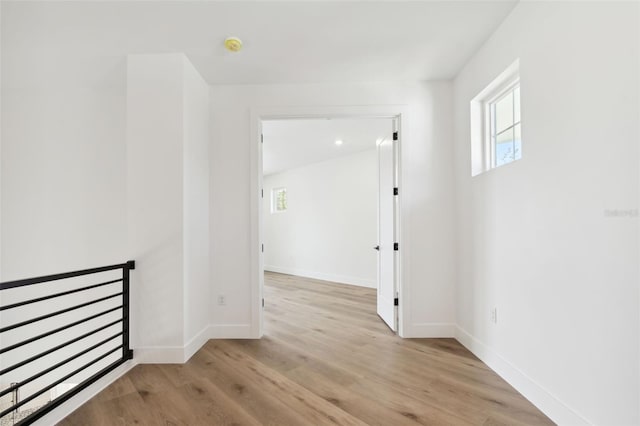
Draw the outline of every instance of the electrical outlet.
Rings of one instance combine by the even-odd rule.
[[[497,308],[495,307],[491,309],[490,315],[490,319],[492,323],[497,324],[497,319],[498,321],[497,314]]]
[[[223,295],[219,295],[218,298],[218,305],[222,306],[226,305],[226,297]]]

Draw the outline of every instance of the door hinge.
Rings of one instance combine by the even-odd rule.
[[[264,252],[264,244],[261,244],[261,251]]]
[[[396,196],[399,194],[399,190],[396,186],[393,191],[393,195]]]
[[[261,143],[265,142],[264,141],[264,136],[265,135],[261,134]]]
[[[394,251],[398,251],[399,249],[399,243],[395,242],[397,243],[394,243]]]
[[[264,309],[265,305],[265,300],[266,299],[262,298],[262,306]]]
[[[396,296],[396,298],[394,298],[394,306],[398,306],[399,304],[399,300]]]
[[[264,191],[265,190],[261,189],[261,198],[264,198]]]
[[[393,133],[393,140],[396,141],[398,140],[398,133],[397,131]]]

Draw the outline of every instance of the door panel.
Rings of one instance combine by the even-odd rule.
[[[378,205],[378,280],[377,313],[393,331],[397,331],[397,316],[394,301],[396,296],[395,269],[395,261],[396,253],[394,249],[395,237],[396,209],[394,192],[396,172],[395,142],[392,137],[387,137],[377,146],[378,158],[378,184],[379,188]]]

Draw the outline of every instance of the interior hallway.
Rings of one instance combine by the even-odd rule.
[[[272,273],[265,273],[265,336],[260,340],[211,340],[184,365],[138,365],[62,422],[63,425],[155,424],[212,425],[240,424],[301,425],[339,424],[352,425],[407,425],[411,424],[448,425],[512,425],[553,423],[502,379],[453,339],[400,339],[393,334],[375,314],[376,290]]]

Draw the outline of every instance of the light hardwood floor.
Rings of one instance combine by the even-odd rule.
[[[260,340],[211,340],[184,365],[138,365],[63,421],[61,425],[119,425],[123,424],[164,425],[329,425],[498,425],[553,424],[549,419],[454,339],[400,339],[391,332],[375,313],[375,290],[267,272],[265,280],[265,336]]]

